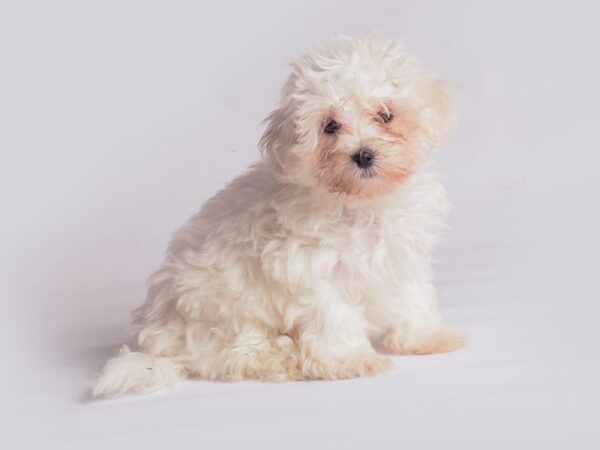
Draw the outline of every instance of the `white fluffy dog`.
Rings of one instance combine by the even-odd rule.
[[[406,53],[400,42],[371,36],[365,39],[342,38],[301,58],[284,87],[280,104],[267,119],[267,128],[260,143],[264,159],[208,201],[197,215],[175,234],[162,267],[150,279],[146,303],[134,314],[136,352],[124,347],[116,357],[109,360],[95,383],[94,394],[114,395],[151,392],[189,376],[220,380],[258,379],[263,380],[336,379],[381,373],[392,366],[388,357],[378,354],[370,343],[377,340],[392,354],[427,354],[454,350],[465,343],[464,335],[442,324],[432,279],[432,251],[448,207],[445,193],[430,165],[434,149],[442,143],[453,118],[451,86],[423,69],[419,61]]]

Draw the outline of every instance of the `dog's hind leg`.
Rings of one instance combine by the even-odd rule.
[[[153,392],[174,384],[186,377],[186,371],[183,365],[179,363],[174,359],[131,350],[125,345],[117,356],[108,360],[96,380],[93,387],[93,396],[103,395],[111,397],[119,396],[129,392],[139,394]]]
[[[108,360],[96,380],[93,387],[93,396],[103,395],[113,397],[122,395],[126,393],[150,393],[172,385],[188,376],[188,360],[185,342],[185,328],[179,320],[165,324],[149,324],[138,331],[136,346],[138,351],[132,351],[126,346],[122,347],[118,355]]]
[[[299,362],[299,353],[295,342],[288,335],[280,335],[273,331],[268,331],[260,327],[246,326],[241,330],[231,330],[227,333],[220,329],[201,329],[193,344],[195,349],[193,359],[189,364],[191,375],[201,378],[228,381],[236,381],[246,379],[256,379],[266,381],[277,381],[296,380],[302,378]]]
[[[242,379],[256,379],[264,381],[282,381],[297,380],[303,378],[299,366],[300,361],[298,349],[291,337],[284,335],[275,336],[256,340],[247,340],[247,336],[241,335],[231,347],[224,349],[223,353],[227,355],[224,366],[223,379],[230,381]]]

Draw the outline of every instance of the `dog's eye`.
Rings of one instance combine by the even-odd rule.
[[[394,116],[389,112],[384,111],[380,111],[378,114],[381,119],[383,123],[388,123],[392,120]]]
[[[323,131],[327,134],[335,134],[340,128],[341,130],[341,124],[332,119],[328,120],[323,129]]]

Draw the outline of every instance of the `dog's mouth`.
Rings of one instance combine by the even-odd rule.
[[[319,184],[324,187],[331,193],[344,193],[351,197],[366,198],[372,198],[387,194],[396,189],[409,173],[400,159],[394,156],[393,152],[385,149],[362,147],[351,152],[323,152],[316,170],[316,176]]]
[[[355,169],[355,172],[358,177],[362,179],[367,179],[374,178],[377,174],[377,168],[375,167],[368,167],[370,168],[362,169]]]
[[[363,198],[370,198],[379,196],[393,190],[395,184],[386,179],[385,174],[379,164],[375,163],[369,167],[361,168],[354,165],[348,165],[342,170],[335,172],[335,176],[319,180],[326,186],[328,192],[335,193],[343,193],[352,197]]]

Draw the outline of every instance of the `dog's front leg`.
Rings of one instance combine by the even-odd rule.
[[[340,298],[339,294],[332,288],[327,286],[321,286],[313,292],[299,299],[303,312],[298,328],[298,340],[302,361],[302,371],[305,377],[311,379],[334,379],[349,378],[375,374],[385,371],[391,367],[391,361],[387,358],[376,353],[372,347],[365,330],[365,325],[361,316]]]
[[[465,345],[467,338],[464,333],[443,323],[439,310],[436,290],[430,281],[412,281],[405,283],[390,301],[390,315],[393,324],[388,328],[383,340],[384,346],[390,351],[397,354],[429,354],[453,351]]]

